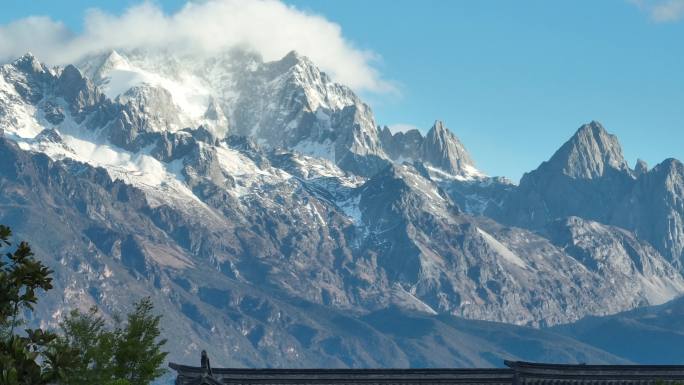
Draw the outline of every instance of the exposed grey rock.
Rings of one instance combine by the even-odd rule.
[[[227,119],[225,113],[217,101],[213,97],[210,101],[204,114],[204,118],[213,121],[217,122],[217,124],[222,124],[227,125]]]
[[[55,84],[57,95],[61,96],[67,102],[70,107],[70,111],[76,122],[81,123],[85,119],[86,115],[94,111],[97,105],[103,102],[104,97],[94,85],[87,78],[83,77],[80,71],[74,65],[67,65],[62,71]]]
[[[473,166],[474,163],[460,141],[445,127],[441,121],[436,121],[432,128],[429,130],[421,147],[421,159],[452,174],[468,173],[467,166]]]
[[[635,166],[635,175],[638,177],[648,172],[649,170],[648,165],[644,160],[640,159],[638,159]]]
[[[582,126],[569,141],[564,144],[552,157],[549,161],[540,167],[548,171],[559,171],[573,179],[594,179],[604,176],[610,169],[620,172],[626,172],[630,170],[622,154],[622,150],[617,137],[608,133],[599,122],[594,121]]]
[[[605,223],[612,223],[612,207],[631,191],[635,179],[623,158],[621,148],[615,137],[607,133],[599,123],[593,122],[582,127],[548,161],[544,162],[535,170],[523,175],[518,188],[506,198],[501,207],[491,207],[487,214],[505,223],[537,229],[558,218],[577,216]]]
[[[179,108],[175,104],[169,92],[164,88],[147,85],[133,87],[118,97],[117,101],[121,104],[125,105],[124,109],[129,116],[141,120],[140,126],[145,127],[146,131],[176,131],[182,128],[182,124],[179,118],[180,114]]]
[[[12,63],[11,67],[15,68],[19,71],[10,71],[10,67],[6,67],[2,75],[11,82],[17,92],[23,99],[29,103],[38,103],[42,98],[46,88],[48,85],[46,84],[53,75],[53,74],[45,65],[40,63],[32,54],[28,53],[23,56]]]
[[[576,217],[571,217],[551,223],[544,232],[551,241],[592,271],[615,282],[612,295],[634,301],[634,308],[649,303],[662,303],[678,296],[684,286],[684,281],[676,268],[671,265],[648,243],[639,239],[632,233],[621,228],[604,225]]]
[[[35,244],[36,251],[57,270],[56,289],[39,313],[42,321],[54,325],[68,307],[97,304],[109,315],[125,310],[133,299],[131,293],[151,295],[163,311],[180,361],[219,339],[225,342],[211,354],[242,365],[300,366],[429,365],[451,360],[469,365],[493,362],[481,355],[483,347],[511,355],[509,348],[491,348],[492,336],[478,337],[483,329],[453,316],[537,326],[571,322],[588,315],[604,315],[666,300],[679,293],[682,278],[661,255],[680,239],[674,229],[663,247],[644,244],[645,236],[588,220],[611,223],[617,216],[605,209],[628,202],[618,199],[637,186],[662,204],[664,212],[681,212],[682,166],[670,161],[637,178],[623,165],[617,143],[596,124],[583,128],[547,165],[528,175],[518,189],[501,178],[465,177],[473,163],[456,137],[438,122],[424,138],[417,132],[394,137],[377,129],[371,110],[345,87],[334,84],[307,59],[293,53],[269,64],[250,54],[216,57],[197,66],[231,87],[215,93],[215,116],[201,111],[197,126],[181,127],[188,119],[170,93],[157,85],[139,87],[110,101],[100,89],[108,80],[107,69],[123,58],[111,55],[83,70],[99,78],[94,84],[75,68],[49,70],[31,60],[0,67],[0,122],[6,134],[0,143],[1,220]],[[589,357],[612,362],[620,359],[561,338],[564,347],[525,353],[533,357]],[[550,347],[546,333],[500,326],[502,334]],[[535,228],[537,233],[471,215],[491,209],[514,215],[503,221]],[[524,216],[531,204],[558,203],[538,218]],[[407,334],[401,322],[425,322],[420,335]],[[401,150],[419,154],[412,164],[394,164]],[[624,223],[666,223],[660,213],[656,222],[646,222],[638,210]],[[165,56],[164,70],[181,71],[183,63]],[[552,222],[582,209],[586,219]],[[420,349],[420,343],[436,343],[437,349]],[[216,126],[222,114],[229,121],[227,127]],[[64,117],[46,115],[54,106]],[[470,328],[467,336],[458,327]]]
[[[430,178],[445,189],[451,198],[465,212],[471,215],[481,216],[490,211],[495,211],[500,209],[504,201],[516,187],[509,179],[502,177],[488,177],[462,181],[446,179],[441,179],[432,174]]]
[[[383,147],[392,159],[400,163],[406,161],[411,162],[423,162],[452,175],[463,176],[471,176],[475,170],[473,161],[463,145],[455,135],[440,121],[436,121],[425,137],[416,129],[392,134],[387,126],[383,129],[380,136]]]
[[[681,162],[675,159],[667,159],[637,179],[628,195],[624,196],[613,208],[612,223],[634,231],[640,238],[648,241],[682,271],[684,268],[684,167]]]
[[[614,136],[606,133],[600,124],[593,122],[584,126],[547,162],[542,163],[538,169],[524,175],[518,188],[513,190],[500,207],[491,206],[486,213],[501,222],[539,230],[547,224],[559,218],[576,216],[618,226],[632,231],[640,238],[649,242],[664,256],[681,270],[683,258],[682,251],[684,246],[682,221],[684,208],[681,204],[684,174],[680,161],[669,159],[649,171],[643,162],[635,172],[631,171],[622,157],[619,144]]]
[[[413,162],[411,161],[420,159],[422,146],[424,139],[423,135],[416,129],[409,130],[405,132],[398,132],[393,134],[386,125],[380,133],[380,137],[383,147],[388,155],[394,160],[399,162],[406,161]]]
[[[63,108],[57,104],[53,101],[46,101],[43,107],[43,110],[45,118],[48,122],[54,125],[58,125],[64,121],[65,117]]]

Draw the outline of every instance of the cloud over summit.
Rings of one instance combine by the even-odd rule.
[[[82,33],[73,33],[62,22],[39,16],[33,16],[0,26],[0,61],[5,62],[16,58],[29,51],[48,64],[63,64],[75,62],[85,56],[112,49],[171,49],[185,54],[210,55],[236,47],[245,47],[255,50],[267,60],[277,60],[293,49],[310,58],[334,79],[355,89],[379,92],[391,90],[391,86],[383,80],[372,64],[377,58],[373,52],[360,49],[344,38],[340,26],[318,15],[308,13],[274,0],[241,1],[237,0],[211,0],[204,2],[190,2],[177,12],[168,14],[153,3],[146,2],[130,8],[120,15],[109,14],[96,9],[87,12]]]

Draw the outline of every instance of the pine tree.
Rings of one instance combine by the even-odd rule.
[[[116,332],[118,339],[115,354],[115,371],[116,377],[128,380],[131,385],[144,385],[167,372],[161,366],[168,353],[161,351],[162,347],[167,341],[160,338],[160,316],[153,314],[153,305],[150,298],[146,297],[136,303],[134,311],[128,315],[126,328]]]
[[[114,373],[113,366],[116,341],[116,333],[106,329],[104,320],[98,313],[97,308],[92,308],[86,313],[82,313],[74,309],[60,324],[62,333],[57,342],[63,347],[59,350],[70,350],[77,356],[64,382],[73,385],[106,384],[114,380]]]
[[[65,382],[70,385],[108,384],[113,385],[146,385],[166,372],[162,366],[167,354],[161,350],[166,341],[160,338],[161,333],[160,324],[161,317],[153,314],[153,305],[150,299],[146,297],[136,303],[132,312],[127,315],[126,323],[110,330],[96,308],[92,308],[86,313],[72,311],[61,324],[62,336],[58,340],[66,347],[77,354],[77,362]]]

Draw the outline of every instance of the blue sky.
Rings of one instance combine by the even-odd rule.
[[[676,7],[667,21],[651,12],[656,2],[612,0],[598,1],[467,1],[347,0],[341,1],[293,0],[287,2],[300,9],[320,15],[341,26],[342,34],[354,47],[374,52],[377,58],[372,64],[382,77],[395,85],[396,92],[360,92],[374,109],[379,124],[407,124],[427,129],[435,119],[441,119],[460,137],[482,170],[491,175],[505,175],[515,180],[547,159],[583,123],[597,119],[611,132],[619,136],[627,159],[633,164],[637,157],[643,158],[652,166],[669,157],[684,159],[684,24]],[[76,33],[81,30],[85,8],[94,7],[117,13],[138,1],[109,2],[80,0],[67,2],[10,0],[4,2],[0,22],[4,24],[31,15],[46,15],[63,22]],[[156,2],[168,12],[173,12],[183,5],[182,1]],[[663,0],[676,6],[681,0]]]

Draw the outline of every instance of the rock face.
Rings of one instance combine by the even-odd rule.
[[[638,177],[648,172],[649,171],[648,164],[644,161],[642,159],[638,159],[636,164],[635,167],[635,175]]]
[[[483,176],[475,167],[472,159],[460,140],[440,121],[436,121],[424,137],[418,130],[411,130],[394,134],[386,127],[382,130],[380,138],[383,146],[392,159],[399,162],[421,162],[451,175],[469,178],[476,176]]]
[[[618,200],[629,192],[634,182],[634,176],[624,160],[620,146],[615,137],[607,133],[600,124],[593,122],[582,127],[548,161],[543,163],[535,170],[526,174],[522,177],[518,188],[506,200],[501,208],[502,212],[489,212],[493,217],[507,223],[534,229],[541,228],[554,219],[571,216],[577,216],[605,223],[610,223],[611,212],[610,207]]]
[[[678,269],[667,263],[656,249],[630,232],[621,228],[609,226],[575,217],[571,217],[551,223],[544,232],[551,242],[560,247],[582,264],[586,268],[616,282],[613,295],[636,300],[635,307],[648,303],[662,303],[677,296],[682,290]]]
[[[488,215],[504,223],[539,230],[556,219],[576,216],[624,228],[633,232],[640,238],[649,242],[681,271],[683,259],[682,220],[684,213],[682,206],[682,182],[684,175],[681,162],[670,158],[649,171],[644,162],[638,162],[636,170],[631,170],[623,158],[621,148],[615,136],[608,134],[600,124],[593,122],[580,128],[575,135],[558,150],[548,162],[542,163],[538,169],[524,175],[518,188],[514,189],[499,206],[489,208]]]
[[[600,123],[593,121],[590,123],[582,126],[569,141],[564,144],[552,157],[549,161],[540,167],[549,172],[555,171],[574,179],[587,180],[596,179],[612,172],[618,172],[631,173],[629,168],[623,157],[622,150],[617,138],[606,131]]]
[[[474,166],[474,162],[457,137],[450,132],[441,121],[437,121],[428,132],[421,146],[421,157],[424,161],[433,165],[452,174],[468,174]]]
[[[681,162],[675,159],[667,159],[649,171],[641,174],[635,182],[629,194],[623,198],[615,207],[612,222],[618,225],[633,231],[641,238],[648,241],[682,271],[684,271],[684,167]]]
[[[519,186],[481,174],[459,140],[439,121],[424,136],[418,131],[396,134],[377,128],[371,110],[347,88],[333,82],[307,59],[294,53],[271,63],[243,51],[206,59],[176,57],[168,53],[108,53],[78,65],[51,69],[29,56],[0,67],[0,157],[0,223],[9,225],[56,270],[56,287],[34,321],[54,325],[69,308],[96,304],[108,315],[127,310],[135,296],[150,295],[163,311],[176,360],[182,361],[218,340],[224,341],[211,355],[228,364],[286,366],[435,366],[447,362],[486,366],[500,362],[484,350],[520,359],[591,358],[601,362],[621,362],[619,358],[546,332],[508,326],[495,327],[508,337],[550,346],[556,338],[559,346],[517,356],[514,343],[492,347],[497,338],[483,331],[494,327],[454,317],[540,327],[572,322],[588,315],[604,315],[666,301],[684,292],[684,280],[679,272],[682,247],[682,164],[673,160],[637,173],[625,165],[617,140],[595,122],[583,127],[552,159],[524,177]],[[425,351],[421,343],[440,347]]]

